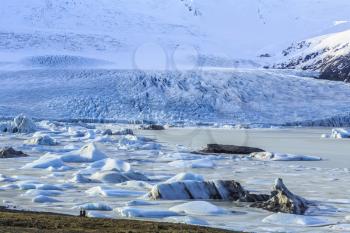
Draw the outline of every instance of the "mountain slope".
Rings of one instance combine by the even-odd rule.
[[[104,59],[111,61],[119,68],[158,68],[162,69],[177,68],[178,63],[187,65],[191,67],[200,65],[211,66],[239,66],[241,59],[245,65],[256,65],[245,60],[254,60],[259,52],[273,45],[277,47],[275,51],[285,44],[322,34],[326,31],[335,30],[334,22],[349,21],[350,2],[346,0],[336,0],[332,1],[324,0],[220,0],[219,2],[210,0],[132,0],[68,0],[2,0],[0,4],[0,61],[5,62],[14,62],[28,56],[49,55],[73,55]]]
[[[325,79],[343,81],[350,81],[350,30],[341,32],[334,33],[310,39],[299,42],[294,44],[282,52],[283,57],[281,62],[273,67],[278,68],[299,69],[320,71],[320,78]]]

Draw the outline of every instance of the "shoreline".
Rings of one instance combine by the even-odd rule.
[[[107,233],[144,233],[148,232],[169,233],[185,232],[198,233],[239,233],[234,231],[224,230],[206,227],[182,224],[178,223],[168,223],[136,220],[120,219],[106,219],[82,217],[48,212],[36,212],[17,210],[11,210],[4,207],[0,207],[0,232],[9,232],[13,233],[24,232],[32,233],[33,232],[50,233],[54,232],[85,233],[96,233],[100,232]]]

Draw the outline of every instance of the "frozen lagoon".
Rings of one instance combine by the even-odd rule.
[[[121,136],[109,136],[102,139],[97,130],[96,137],[89,137],[77,138],[68,134],[64,126],[53,131],[45,130],[49,135],[61,144],[54,146],[42,146],[24,145],[24,141],[30,139],[31,135],[2,134],[0,138],[1,146],[12,146],[31,155],[32,157],[1,160],[1,174],[19,179],[15,182],[1,182],[1,187],[11,184],[28,183],[50,184],[60,188],[49,197],[60,202],[33,203],[33,199],[37,196],[38,192],[16,189],[8,189],[0,191],[2,199],[26,209],[77,214],[80,205],[91,203],[103,203],[107,205],[91,205],[97,209],[114,209],[114,211],[89,211],[89,216],[120,218],[126,216],[157,221],[171,221],[213,226],[228,229],[261,232],[344,232],[347,226],[346,216],[350,216],[350,190],[347,186],[350,182],[350,163],[348,159],[349,140],[321,139],[322,134],[329,133],[331,129],[307,129],[303,128],[287,129],[251,129],[247,130],[202,128],[169,129],[164,131],[143,131],[135,130],[138,137],[144,136],[155,139],[155,142],[131,143]],[[149,189],[151,185],[166,181],[181,172],[191,172],[201,175],[205,180],[220,179],[233,179],[239,181],[246,189],[268,193],[276,177],[282,177],[287,185],[293,192],[310,200],[318,201],[320,206],[306,217],[271,213],[263,210],[251,208],[241,203],[210,201],[215,206],[210,208],[218,211],[211,212],[206,209],[197,208],[195,212],[178,213],[173,211],[179,209],[178,205],[188,202],[184,201],[147,201],[142,197]],[[56,171],[41,169],[20,169],[25,165],[37,159],[49,151],[63,155],[70,148],[79,148],[94,140],[108,157],[128,161],[134,170],[141,172],[152,180],[144,182],[132,181],[121,184],[101,183],[75,183],[72,179],[76,173],[92,165],[87,163],[67,164],[74,169],[63,171]],[[208,143],[216,143],[255,146],[269,151],[320,156],[324,161],[297,162],[257,161],[235,158],[231,156],[204,156],[191,154],[187,152],[204,146]],[[190,159],[200,165],[208,165],[208,160],[212,162],[212,166],[170,166],[175,161],[186,161]],[[116,195],[100,195],[101,189],[95,189],[101,185],[103,191],[112,189]],[[111,128],[119,128],[119,125],[96,125],[96,129]],[[88,195],[87,190],[99,191]],[[206,207],[209,205],[201,203]]]

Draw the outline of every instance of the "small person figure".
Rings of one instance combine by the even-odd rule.
[[[82,208],[80,210],[80,217],[86,217],[86,210]]]

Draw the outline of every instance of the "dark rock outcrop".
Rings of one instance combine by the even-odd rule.
[[[249,154],[257,152],[264,152],[264,150],[258,148],[242,146],[228,145],[212,144],[208,144],[206,148],[196,153],[205,154],[215,153],[228,154]]]
[[[338,81],[341,81],[350,82],[350,54],[347,55],[341,56],[340,56],[334,59],[323,67],[320,73],[319,79],[323,79]]]
[[[109,136],[113,135],[113,133],[111,129],[107,129],[103,131],[102,134],[103,135],[109,135]]]
[[[15,158],[22,157],[26,157],[29,156],[21,151],[17,151],[15,150],[11,147],[6,147],[2,149],[0,149],[0,158]]]
[[[273,191],[271,192],[271,196],[267,201],[254,203],[254,204],[250,206],[260,208],[273,212],[279,212],[303,215],[308,208],[308,201],[290,192],[281,179],[277,179],[274,186]]]

